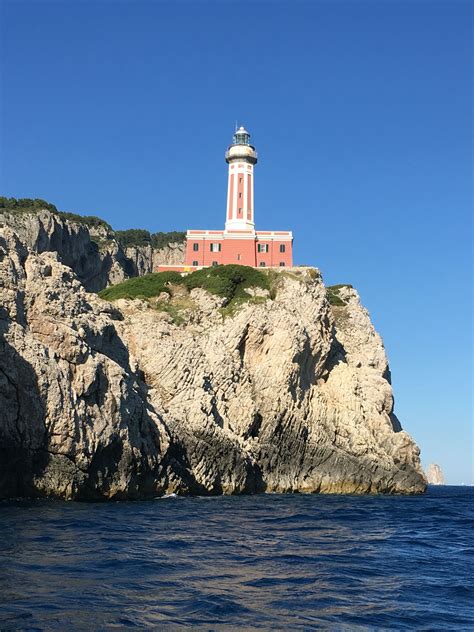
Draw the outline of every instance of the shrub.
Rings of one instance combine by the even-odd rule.
[[[127,229],[129,230],[115,231],[115,236],[117,240],[123,247],[136,246],[146,246],[151,244],[151,236],[149,230],[139,229]]]
[[[99,296],[107,300],[116,300],[122,298],[126,298],[130,299],[137,298],[150,298],[158,295],[162,292],[170,293],[169,283],[173,283],[177,284],[182,282],[183,278],[179,273],[170,271],[170,272],[153,273],[142,276],[129,279],[119,284],[106,288],[99,293]]]
[[[112,230],[111,226],[106,222],[97,216],[85,216],[73,213],[58,211],[55,205],[40,199],[21,198],[19,199],[14,198],[0,197],[0,211],[15,213],[35,213],[44,210],[48,210],[63,219],[72,221],[90,227],[103,227],[110,231]]]
[[[45,209],[55,213],[58,213],[56,206],[44,200],[40,199],[21,198],[19,199],[0,196],[0,211],[6,211],[14,213],[21,213],[36,212]]]
[[[240,299],[248,300],[250,296],[245,292],[245,288],[257,287],[270,290],[270,283],[268,275],[251,267],[235,265],[228,265],[202,269],[185,276],[173,271],[149,274],[139,277],[134,277],[114,286],[110,286],[99,293],[99,297],[109,300],[115,300],[121,298],[136,298],[141,297],[150,298],[158,295],[162,292],[171,293],[170,284],[183,285],[189,290],[199,287],[204,289],[211,293],[225,298],[229,301]]]
[[[148,230],[140,229],[127,229],[129,230],[115,231],[116,240],[124,247],[137,246],[146,246],[151,245],[154,249],[159,249],[164,247],[171,243],[178,242],[184,242],[186,234],[183,232],[171,231],[173,232],[159,232],[151,234]]]
[[[109,231],[112,231],[112,227],[104,220],[96,216],[80,215],[75,213],[67,212],[58,212],[57,214],[62,218],[79,224],[84,225],[90,228],[99,227],[104,228]]]
[[[339,290],[344,287],[350,288],[354,287],[349,284],[336,284],[338,285],[329,286],[328,285],[326,289],[328,298],[330,304],[334,306],[344,306],[348,303],[342,299],[339,294]]]
[[[270,290],[270,285],[268,276],[262,272],[252,267],[237,265],[221,265],[213,267],[207,268],[196,271],[184,278],[184,282],[188,289],[192,289],[196,287],[201,287],[209,292],[226,298],[230,301],[235,298],[244,298],[250,296],[245,292],[245,288],[254,287]]]
[[[186,233],[178,231],[173,231],[169,232],[158,232],[151,234],[151,241],[152,247],[156,249],[160,249],[172,243],[183,243],[186,237]]]

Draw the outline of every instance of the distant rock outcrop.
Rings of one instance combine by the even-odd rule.
[[[91,283],[95,276],[81,256],[89,253],[87,237],[80,227],[65,226],[53,218],[39,217],[37,223],[29,221],[15,234],[9,227],[0,231],[0,413],[0,496],[52,496],[71,499],[141,498],[169,492],[205,494],[271,492],[420,493],[427,485],[419,462],[419,450],[393,414],[393,398],[385,349],[354,289],[339,287],[332,305],[317,269],[297,268],[274,272],[272,292],[258,292],[231,311],[222,299],[199,288],[188,290],[181,286],[154,301],[122,300],[112,304],[84,291],[77,270]],[[101,279],[111,279],[109,269]]]
[[[118,283],[128,278],[155,271],[159,265],[168,265],[184,261],[184,243],[180,242],[171,243],[159,248],[153,248],[149,245],[130,246],[124,249],[116,237],[114,231],[104,223],[91,226],[66,218],[69,214],[61,214],[47,209],[30,212],[13,212],[0,208],[0,226],[10,227],[17,235],[22,244],[34,252],[56,252],[60,261],[72,269],[87,291],[97,292],[109,285]]]
[[[426,472],[426,476],[428,484],[435,485],[444,485],[445,481],[443,473],[440,466],[437,464],[430,464]]]

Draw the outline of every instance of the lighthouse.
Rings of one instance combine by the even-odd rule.
[[[235,131],[232,141],[225,153],[225,159],[228,165],[227,198],[225,226],[224,230],[189,229],[187,234],[184,266],[160,266],[160,270],[190,271],[204,267],[222,265],[237,264],[255,267],[283,267],[292,266],[292,253],[293,237],[291,231],[255,230],[254,187],[254,169],[258,158],[256,149],[250,142],[250,133],[242,126]]]
[[[229,166],[228,171],[227,211],[225,228],[226,232],[235,230],[248,231],[253,231],[255,227],[254,218],[254,189],[253,185],[254,177],[254,166],[257,162],[257,153],[255,149],[250,143],[250,135],[244,127],[240,127],[234,134],[233,141],[225,153],[225,159]]]

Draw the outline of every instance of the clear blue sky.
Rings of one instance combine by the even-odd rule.
[[[421,447],[424,465],[434,460],[442,466],[450,483],[472,482],[472,184],[472,75],[471,2],[387,1],[221,1],[37,2],[3,0],[1,7],[2,48],[1,193],[12,197],[43,197],[63,210],[100,215],[116,228],[141,227],[154,231],[193,228],[222,228],[225,217],[226,173],[224,154],[236,120],[247,125],[260,156],[256,171],[256,219],[259,229],[293,229],[296,263],[318,265],[327,283],[353,283],[382,335],[390,358],[398,417]]]

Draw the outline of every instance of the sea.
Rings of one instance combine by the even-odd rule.
[[[264,495],[221,497],[166,497],[141,502],[83,503],[38,500],[1,501],[0,506],[0,630],[102,630],[125,629],[180,630],[427,630],[474,630],[474,487],[433,486],[422,496],[282,495]]]

